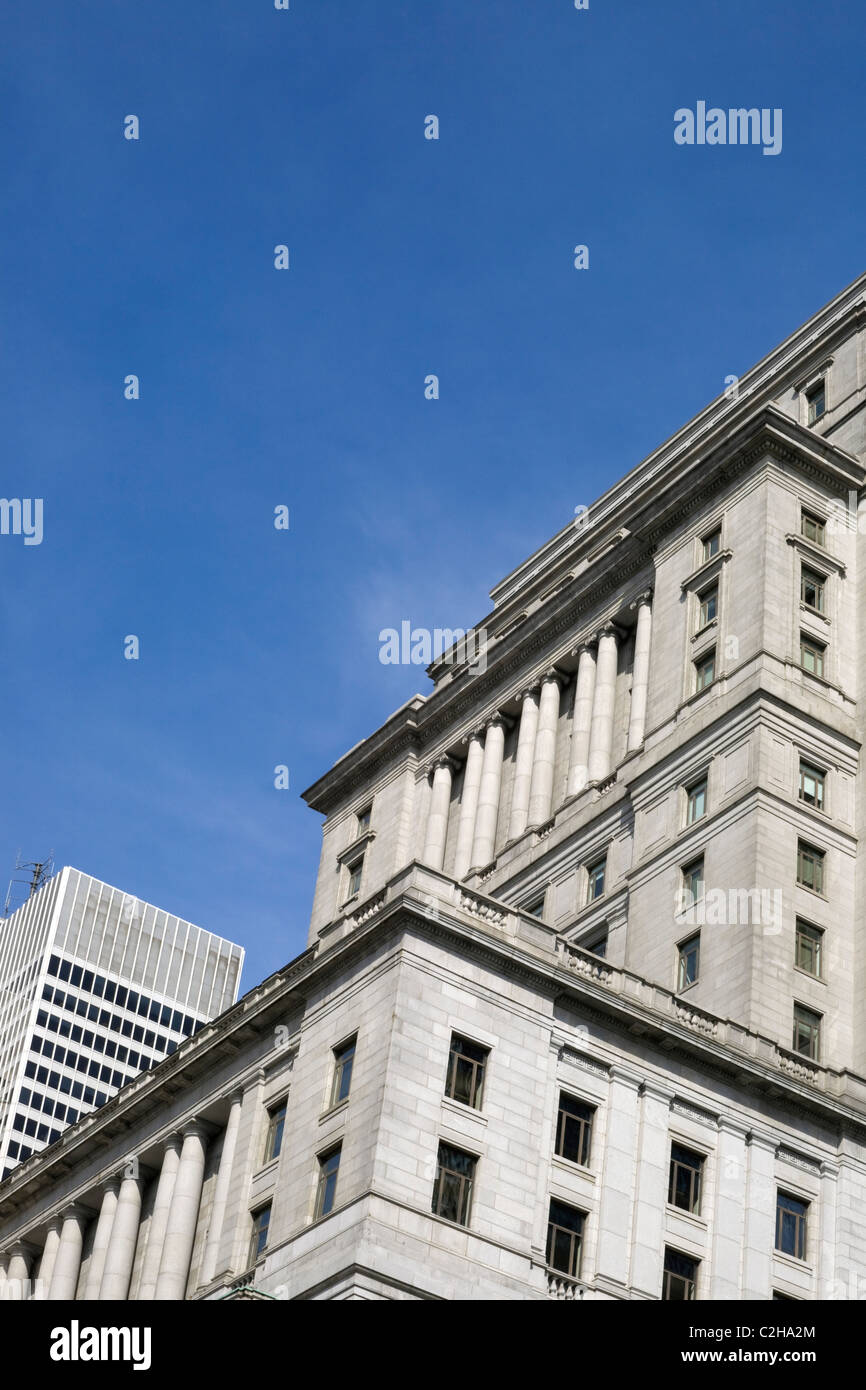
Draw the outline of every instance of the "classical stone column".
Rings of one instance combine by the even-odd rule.
[[[183,1127],[183,1143],[171,1203],[154,1298],[158,1301],[184,1300],[199,1211],[207,1145],[207,1132],[197,1121]]]
[[[61,1221],[57,1218],[53,1218],[48,1224],[46,1235],[39,1267],[37,1281],[37,1297],[41,1300],[47,1298],[57,1252],[60,1241]]]
[[[431,798],[427,821],[424,853],[423,857],[425,864],[434,869],[441,870],[444,863],[452,788],[454,765],[451,759],[445,756],[438,759],[434,765]]]
[[[747,1127],[738,1121],[722,1116],[718,1122],[718,1138],[716,1164],[716,1189],[713,1245],[710,1262],[710,1284],[706,1295],[713,1300],[740,1300],[740,1271],[743,1246],[747,1175],[746,1146]]]
[[[75,1299],[80,1271],[84,1234],[90,1219],[90,1212],[73,1204],[63,1211],[61,1233],[47,1298],[52,1301],[69,1301]]]
[[[471,868],[482,868],[491,862],[494,856],[501,787],[505,730],[505,718],[498,713],[491,718],[486,727],[484,751],[471,862]]]
[[[126,1174],[121,1180],[99,1292],[99,1301],[125,1301],[128,1296],[139,1230],[142,1196],[142,1185],[139,1177]]]
[[[568,797],[576,795],[587,785],[589,778],[588,766],[590,734],[596,677],[596,644],[594,641],[578,647],[579,662],[575,688],[567,792]]]
[[[467,874],[471,864],[483,758],[483,736],[481,730],[476,730],[463,742],[468,745],[461,796],[454,869],[454,877],[459,880]]]
[[[29,1283],[33,1252],[31,1248],[23,1241],[17,1241],[8,1250],[7,1285],[5,1292],[6,1297],[14,1301],[19,1301],[27,1299],[30,1293]]]
[[[171,1204],[179,1163],[181,1141],[179,1136],[171,1135],[165,1142],[163,1159],[153,1208],[150,1219],[137,1296],[138,1301],[148,1301],[154,1298]]]
[[[224,1137],[200,1280],[200,1285],[208,1285],[216,1273],[216,1264],[230,1188],[241,1115],[243,1092],[239,1090],[229,1097],[230,1109]]]
[[[776,1197],[775,1166],[776,1143],[772,1139],[752,1132],[748,1139],[748,1172],[746,1196],[742,1286],[741,1299],[751,1301],[764,1301],[771,1298],[772,1264],[775,1241]]]
[[[529,824],[534,827],[543,824],[551,817],[555,766],[555,759],[561,688],[563,681],[563,674],[553,668],[545,674],[542,680],[537,730],[531,780],[529,810]]]
[[[631,752],[642,745],[645,732],[652,622],[651,590],[640,595],[632,606],[637,612],[630,715],[627,744],[627,751]]]
[[[98,1299],[100,1295],[100,1286],[114,1218],[120,1184],[118,1179],[112,1177],[103,1186],[103,1198],[92,1247],[82,1299],[89,1301]]]
[[[534,685],[523,692],[516,756],[508,837],[510,841],[520,837],[524,832],[528,823],[532,772],[539,712],[539,685]]]
[[[599,634],[596,679],[590,735],[588,770],[590,783],[602,781],[611,773],[616,689],[618,638],[618,631],[612,623],[607,623]]]

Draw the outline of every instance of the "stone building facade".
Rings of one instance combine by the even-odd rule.
[[[305,794],[326,820],[307,950],[0,1185],[0,1238],[8,1296],[94,1299],[858,1299],[866,1276],[866,1035],[859,785],[862,623],[859,500],[866,486],[866,276],[848,288],[499,585],[477,640],[434,661],[430,694],[410,700]]]

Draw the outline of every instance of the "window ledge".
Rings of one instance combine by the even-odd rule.
[[[813,974],[813,973],[795,964],[794,967],[795,972],[819,984],[826,986],[827,982],[822,976]]]
[[[711,632],[718,627],[718,618],[713,618],[712,620],[699,629],[692,635],[691,640],[694,643]]]
[[[269,1175],[276,1172],[279,1164],[279,1155],[270,1160],[265,1164],[254,1172],[252,1176],[252,1181],[256,1182]]]
[[[812,619],[820,622],[829,629],[832,625],[831,620],[823,613],[801,600],[799,605],[800,611]]]
[[[319,1117],[318,1122],[320,1125],[348,1108],[350,1097],[347,1096],[344,1100],[333,1106],[325,1110]]]
[[[666,1212],[668,1216],[672,1216],[683,1219],[693,1225],[700,1231],[705,1232],[708,1228],[708,1223],[707,1218],[703,1217],[698,1214],[689,1212],[684,1209],[669,1202],[666,1205]]]
[[[813,1273],[813,1267],[810,1261],[800,1259],[774,1247],[773,1255],[775,1260],[792,1268],[799,1271],[811,1274]]]
[[[365,850],[375,837],[375,831],[368,829],[356,838],[342,851],[337,856],[337,863],[343,865],[350,861]]]
[[[823,564],[837,571],[842,578],[846,576],[846,565],[827,549],[803,536],[795,533],[790,533],[785,536],[787,544],[800,551],[819,565]]]
[[[700,586],[707,580],[720,572],[722,567],[732,556],[732,551],[728,548],[720,551],[709,560],[704,562],[685,579],[681,583],[682,591],[690,590]]]
[[[441,1101],[442,1108],[463,1117],[470,1117],[486,1127],[488,1123],[487,1118],[482,1111],[466,1104],[455,1100],[447,1096],[442,1096]]]
[[[591,1168],[568,1159],[561,1155],[554,1154],[552,1160],[552,1167],[574,1176],[578,1176],[596,1184],[596,1174]]]

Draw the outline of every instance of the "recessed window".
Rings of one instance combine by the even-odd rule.
[[[819,894],[823,894],[824,888],[824,878],[825,852],[803,841],[799,841],[797,857],[797,882],[808,889]]]
[[[460,1035],[452,1034],[445,1096],[477,1109],[481,1109],[485,1070],[489,1053],[488,1049],[472,1042]]]
[[[699,976],[700,954],[700,933],[696,933],[678,946],[678,979],[677,990],[681,991],[696,982]]]
[[[825,383],[823,379],[806,393],[808,425],[813,425],[822,417],[826,410],[826,398]]]
[[[793,1038],[793,1050],[810,1059],[817,1061],[820,1055],[821,1025],[822,1016],[802,1005],[795,1004],[794,1009]]]
[[[704,1156],[673,1141],[671,1148],[669,1176],[668,1203],[693,1214],[698,1214],[700,1210]]]
[[[689,788],[687,792],[687,815],[686,819],[687,825],[692,825],[706,814],[707,798],[707,778],[703,779]]]
[[[819,614],[825,614],[825,594],[826,578],[819,573],[803,566],[801,570],[801,580],[800,593],[801,601],[806,607]]]
[[[549,1267],[573,1279],[579,1278],[580,1272],[585,1213],[561,1201],[550,1200],[547,1246],[547,1263]]]
[[[606,856],[590,865],[587,872],[588,878],[588,902],[594,901],[603,895],[605,888]]]
[[[718,606],[718,587],[714,585],[699,595],[699,616],[698,623],[699,629],[703,629],[716,618]]]
[[[697,902],[699,898],[703,896],[704,888],[704,862],[702,858],[688,865],[682,870],[684,898],[687,904]]]
[[[696,692],[702,691],[712,684],[716,675],[716,661],[715,648],[694,662],[695,676],[695,686]]]
[[[800,1301],[800,1300],[791,1295],[783,1293],[775,1289],[772,1294],[772,1301]]]
[[[702,538],[701,546],[703,562],[707,562],[713,558],[719,553],[721,540],[721,528],[718,528]]]
[[[364,856],[362,855],[347,866],[347,898],[351,898],[359,893],[362,879],[364,860]]]
[[[357,814],[357,832],[359,836],[370,828],[372,810],[372,806],[368,806],[362,811]]]
[[[797,918],[796,930],[795,963],[801,969],[817,978],[821,978],[822,970],[823,938],[824,931]]]
[[[252,1219],[252,1232],[250,1244],[248,1262],[249,1266],[254,1265],[264,1251],[267,1245],[270,1218],[271,1214],[271,1204],[267,1204],[254,1213]]]
[[[825,661],[826,645],[801,633],[800,644],[800,665],[805,672],[823,679],[825,670]]]
[[[662,1301],[694,1301],[696,1294],[699,1261],[666,1247],[664,1259],[664,1271]]]
[[[332,1107],[338,1105],[348,1097],[350,1090],[356,1042],[354,1037],[334,1050],[334,1070],[330,1103]]]
[[[562,1091],[560,1091],[555,1151],[558,1156],[583,1166],[588,1166],[590,1157],[592,1132],[595,1108]]]
[[[547,895],[543,894],[534,899],[527,905],[523,909],[524,912],[537,918],[542,919],[544,915],[546,896]]]
[[[823,518],[804,510],[801,513],[801,533],[803,537],[817,545],[824,547],[826,542],[826,524]]]
[[[777,1192],[776,1215],[775,1249],[801,1260],[806,1260],[806,1250],[807,1222],[809,1203],[781,1190]]]
[[[601,931],[592,933],[578,943],[581,949],[585,950],[603,958],[607,956],[608,940],[608,928],[604,927]]]
[[[472,1191],[477,1163],[476,1157],[445,1143],[439,1143],[437,1169],[431,1210],[434,1214],[461,1225],[468,1225],[471,1208]]]
[[[284,1099],[280,1104],[268,1111],[269,1120],[265,1146],[264,1162],[267,1163],[277,1158],[281,1152],[287,1105]]]
[[[341,1146],[338,1146],[319,1157],[319,1172],[315,1208],[315,1220],[330,1213],[334,1206],[341,1155]]]
[[[802,759],[799,764],[799,799],[805,803],[819,810],[824,810],[825,773]]]

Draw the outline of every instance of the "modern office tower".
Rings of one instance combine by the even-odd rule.
[[[471,642],[433,662],[431,691],[408,701],[305,793],[325,823],[308,949],[0,1184],[0,1244],[9,1290],[56,1298],[739,1300],[863,1298],[866,1276],[866,877],[860,859],[866,806],[860,780],[866,688],[866,557],[857,510],[866,493],[866,275],[847,289],[499,584]]]
[[[236,1001],[243,958],[242,948],[66,866],[0,925],[0,1172],[5,1176],[21,1161],[56,1141],[66,1127],[109,1100],[128,1080],[158,1064],[208,1020]]]

